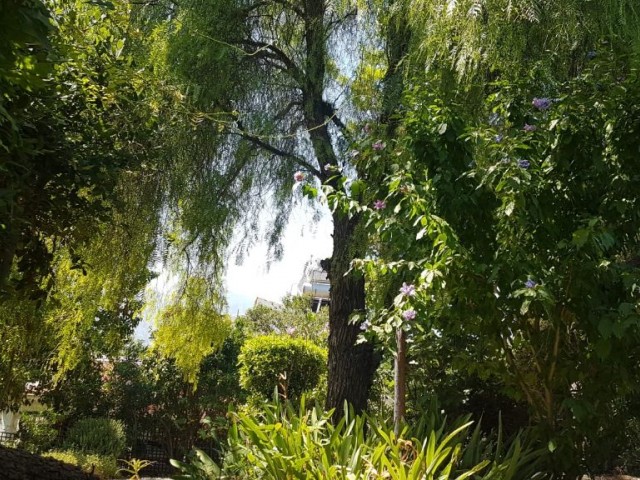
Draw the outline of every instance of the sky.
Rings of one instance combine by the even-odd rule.
[[[303,275],[305,263],[312,258],[321,259],[331,256],[332,248],[331,236],[332,226],[330,215],[327,211],[317,223],[311,220],[312,212],[299,205],[294,210],[283,238],[284,255],[281,261],[269,264],[267,256],[267,245],[263,243],[256,245],[250,252],[241,265],[229,264],[226,279],[228,311],[233,316],[244,311],[253,305],[257,296],[272,301],[279,301],[296,287]]]
[[[242,263],[238,265],[230,258],[225,278],[225,284],[227,295],[228,313],[233,316],[243,313],[254,304],[257,297],[277,302],[295,290],[303,275],[305,263],[312,259],[323,259],[331,256],[332,250],[331,234],[332,230],[332,223],[329,211],[325,209],[319,221],[312,221],[313,212],[307,207],[298,204],[293,210],[283,237],[284,254],[282,260],[269,262],[266,242],[257,243],[245,257]],[[161,272],[159,276],[150,283],[149,288],[162,297],[168,295],[175,283],[171,281],[166,272]],[[149,342],[151,325],[145,318],[136,329],[134,336],[138,339]]]

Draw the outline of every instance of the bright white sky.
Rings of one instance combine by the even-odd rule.
[[[228,312],[233,316],[243,313],[254,304],[256,297],[278,302],[295,288],[303,276],[305,263],[312,258],[319,259],[330,257],[333,249],[331,240],[332,224],[330,215],[327,208],[319,222],[312,221],[313,212],[301,205],[294,207],[283,238],[284,254],[280,262],[268,262],[266,243],[258,243],[253,247],[240,265],[236,265],[231,257],[227,270],[225,282],[227,293]],[[174,284],[165,273],[161,273],[149,286],[156,294],[162,297],[169,294]],[[147,342],[150,336],[151,323],[144,319],[136,330],[135,337]]]
[[[227,269],[226,282],[229,313],[234,316],[252,306],[257,296],[272,301],[279,301],[296,287],[303,275],[305,263],[312,258],[321,259],[331,256],[332,248],[331,236],[332,224],[328,210],[319,222],[313,222],[310,210],[298,205],[294,210],[283,238],[284,255],[281,261],[268,263],[266,243],[258,244],[252,249],[241,265],[230,264]]]

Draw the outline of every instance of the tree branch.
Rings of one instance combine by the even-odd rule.
[[[327,23],[326,32],[330,32],[333,27],[346,21],[349,17],[354,17],[354,19],[357,15],[357,8],[354,8],[348,12],[342,17],[338,17],[331,20]]]
[[[346,131],[346,126],[341,120],[338,116],[335,108],[332,103],[323,100],[323,111],[324,115],[330,119],[335,125],[343,131]]]
[[[256,50],[252,52],[247,52],[248,55],[257,55],[261,50],[270,52],[273,55],[268,58],[273,58],[278,60],[283,63],[283,64],[294,80],[301,86],[303,85],[304,77],[303,72],[287,54],[278,47],[272,44],[248,39],[244,39],[237,42],[255,48]]]
[[[292,100],[279,112],[278,112],[274,118],[274,120],[283,120],[291,111],[294,108],[301,105],[301,102]]]
[[[305,15],[304,11],[298,7],[296,7],[293,3],[289,2],[286,0],[273,0],[273,2],[281,5],[286,7],[290,9],[295,13],[302,19],[304,19]]]
[[[319,178],[323,178],[321,172],[313,165],[297,155],[274,146],[263,140],[257,135],[247,132],[242,128],[242,124],[238,122],[238,127],[236,131],[231,131],[230,133],[241,136],[243,138],[250,141],[257,146],[269,152],[281,157],[291,159],[300,166],[306,169]]]

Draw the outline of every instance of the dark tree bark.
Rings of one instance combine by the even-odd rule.
[[[379,362],[375,357],[372,344],[355,345],[360,329],[358,324],[350,324],[350,317],[355,312],[365,312],[365,292],[364,277],[352,274],[346,275],[352,261],[359,253],[356,243],[356,235],[360,219],[356,216],[349,218],[336,211],[333,216],[333,251],[329,272],[331,284],[331,300],[329,312],[330,333],[329,338],[327,409],[335,409],[334,418],[339,418],[342,414],[345,401],[352,405],[356,413],[366,410],[368,397],[374,374]],[[325,13],[325,0],[305,0],[304,5],[305,45],[306,51],[305,74],[303,89],[303,105],[306,124],[322,176],[327,165],[339,166],[328,126],[328,115],[334,108],[323,99],[325,83],[327,56]]]
[[[366,409],[369,392],[373,381],[373,377],[380,361],[371,343],[355,344],[360,330],[360,322],[354,324],[349,321],[353,313],[365,311],[365,291],[364,276],[352,273],[346,274],[357,251],[355,241],[359,221],[358,217],[349,218],[339,213],[334,213],[333,253],[330,270],[331,291],[328,369],[328,387],[326,408],[335,408],[334,418],[338,418],[343,414],[344,401],[348,402],[359,413]]]

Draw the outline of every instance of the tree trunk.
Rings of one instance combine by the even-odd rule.
[[[401,425],[404,420],[406,413],[406,379],[407,357],[407,351],[406,334],[402,328],[398,328],[396,333],[397,349],[397,354],[395,359],[394,380],[394,431],[397,436],[400,432]]]
[[[356,256],[355,247],[356,230],[359,223],[359,217],[348,218],[337,212],[333,216],[333,254],[330,265],[329,276],[331,283],[330,324],[328,366],[328,387],[326,407],[335,409],[334,419],[339,419],[342,415],[345,401],[351,405],[358,414],[366,409],[369,392],[379,361],[371,343],[355,344],[360,331],[360,322],[353,324],[349,322],[352,313],[365,312],[365,285],[363,276],[352,273],[347,274],[352,259]]]

